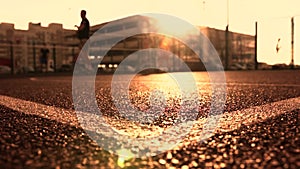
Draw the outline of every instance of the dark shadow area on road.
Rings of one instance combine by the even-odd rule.
[[[107,168],[113,165],[116,157],[110,154],[96,145],[87,135],[83,129],[68,125],[52,120],[47,119],[34,115],[29,115],[12,110],[0,105],[0,144],[0,164],[1,168],[57,168],[78,168],[83,167],[102,166]]]

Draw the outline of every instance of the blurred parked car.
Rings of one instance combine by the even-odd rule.
[[[8,66],[0,65],[0,74],[10,74],[11,72],[11,68]]]
[[[63,64],[60,68],[59,71],[62,72],[69,72],[73,70],[72,65],[67,64]]]
[[[276,64],[272,65],[272,69],[288,69],[291,67],[289,65],[282,63],[278,64]]]

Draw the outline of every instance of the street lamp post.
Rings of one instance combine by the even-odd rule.
[[[291,63],[290,64],[292,70],[294,67],[294,17],[292,17],[291,20]]]
[[[229,0],[227,0],[227,22],[225,34],[225,69],[228,70],[229,68]]]

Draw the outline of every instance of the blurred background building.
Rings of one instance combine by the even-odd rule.
[[[65,64],[71,64],[75,54],[75,50],[78,50],[76,44],[79,43],[78,39],[72,36],[75,31],[73,30],[68,30],[63,28],[62,24],[58,24],[54,23],[50,24],[46,27],[41,26],[41,23],[29,23],[28,30],[22,30],[14,29],[14,24],[6,23],[0,23],[0,65],[5,65],[10,67],[14,69],[14,73],[24,73],[34,71],[32,72],[40,71],[40,49],[46,45],[45,47],[49,49],[50,52],[48,58],[48,70],[53,71],[58,68]]]
[[[20,30],[14,28],[14,24],[6,23],[0,23],[0,65],[5,65],[12,68],[12,73],[19,73],[36,72],[40,71],[40,51],[44,43],[49,50],[48,71],[56,71],[63,70],[64,66],[71,66],[74,62],[79,52],[78,46],[79,42],[76,35],[76,30],[64,29],[62,24],[53,23],[44,28],[40,23],[29,23],[28,30]],[[90,46],[90,59],[101,59],[101,64],[97,67],[105,69],[116,68],[120,62],[129,55],[141,49],[152,48],[159,48],[169,50],[179,57],[190,66],[192,70],[204,70],[203,64],[191,49],[181,42],[171,37],[155,34],[141,34],[130,37],[118,42],[104,57],[100,50],[107,44],[111,44],[118,35],[122,36],[122,32],[127,31],[138,32],[136,31],[144,28],[144,23],[149,21],[147,17],[137,15],[109,22],[91,26],[91,33],[93,37],[102,36],[108,37],[101,40],[103,41],[92,40]],[[233,32],[229,32],[229,53],[228,64],[230,69],[254,69],[255,59],[255,36],[243,34]],[[198,27],[205,36],[211,41],[218,53],[223,64],[226,64],[225,51],[226,44],[225,37],[225,31],[207,27]],[[177,63],[172,62],[173,59],[161,57],[157,63],[168,62],[164,67],[170,71],[176,71]],[[141,58],[136,59],[141,63],[146,62]],[[102,28],[109,23],[109,27]]]

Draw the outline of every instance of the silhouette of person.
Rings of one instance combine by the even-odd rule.
[[[45,68],[46,73],[48,70],[47,71],[48,65],[48,59],[49,49],[47,48],[45,43],[44,43],[42,48],[40,50],[41,55],[40,56],[40,60],[41,70],[42,72]]]
[[[75,28],[76,26],[78,30],[77,33],[78,37],[80,41],[79,47],[81,51],[81,55],[84,55],[78,59],[82,59],[85,63],[85,67],[90,70],[91,68],[91,67],[88,63],[89,59],[88,58],[88,52],[89,44],[85,42],[87,42],[88,41],[90,32],[90,25],[89,21],[86,16],[86,12],[85,10],[81,10],[80,14],[82,19],[80,26],[75,25]]]
[[[90,25],[89,21],[86,16],[86,12],[85,10],[81,10],[81,13],[80,13],[82,20],[80,24],[80,26],[74,25],[77,27],[78,31],[77,34],[78,32],[78,37],[80,41],[80,49],[82,49],[82,48],[86,42],[89,38],[90,29]]]

